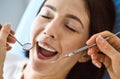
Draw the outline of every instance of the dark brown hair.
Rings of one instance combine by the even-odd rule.
[[[90,29],[89,27],[90,36],[91,36],[96,33],[107,30],[112,31],[115,21],[115,8],[112,0],[98,0],[100,1],[96,0],[86,0],[86,1],[90,15]],[[85,63],[76,63],[69,73],[66,79],[102,79],[102,77],[104,73],[105,68],[104,66],[100,69],[96,68],[92,63],[91,60]]]
[[[96,0],[86,0],[87,7],[89,11],[90,15],[90,30],[89,28],[90,36],[91,36],[96,33],[107,30],[112,31],[115,21],[115,10],[114,5],[112,0],[98,0],[100,1]],[[100,69],[96,68],[91,62],[91,60],[87,61],[89,62],[83,63],[79,63],[77,62],[71,70],[67,76],[66,79],[102,79],[102,77],[104,73],[105,68],[104,66]],[[44,3],[48,0],[45,0],[43,4],[44,6]],[[39,11],[40,11],[42,6],[41,6]]]
[[[87,2],[90,14],[90,35],[92,35],[99,32],[106,30],[112,31],[113,27],[115,23],[115,18],[116,14],[114,4],[112,0],[99,0],[99,3],[98,0],[86,0],[86,2]]]

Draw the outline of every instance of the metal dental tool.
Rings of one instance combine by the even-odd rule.
[[[16,37],[15,37],[11,34],[8,35],[15,39],[18,43],[19,44],[21,45],[24,50],[29,51],[32,47],[31,43],[27,43],[23,44],[19,41],[18,41]],[[2,27],[1,23],[0,25],[0,29]]]
[[[11,34],[8,35],[12,37],[19,43],[17,44],[20,44],[24,50],[29,51],[32,47],[31,43],[27,43],[23,44],[19,41],[16,39],[18,38],[16,38]]]
[[[88,46],[84,46],[79,49],[74,51],[67,54],[62,57],[61,57],[56,60],[50,62],[53,63],[54,63],[64,58],[70,57],[75,55],[90,48],[96,46],[96,43],[93,44]],[[120,35],[120,32],[115,33],[114,35],[105,37],[105,40],[108,40],[113,37],[118,35],[119,33]]]

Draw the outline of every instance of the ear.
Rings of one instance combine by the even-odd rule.
[[[86,51],[82,53],[79,60],[77,61],[82,62],[86,62],[90,60],[90,56],[88,55]]]

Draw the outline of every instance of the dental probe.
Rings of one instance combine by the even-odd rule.
[[[87,46],[82,47],[79,49],[67,54],[62,57],[58,58],[58,59],[51,62],[52,63],[54,63],[64,58],[70,57],[75,55],[79,53],[88,49],[97,45],[95,42],[94,44]],[[113,37],[118,35],[119,33],[120,35],[120,32],[115,33],[114,35],[105,37],[105,40],[108,40]]]

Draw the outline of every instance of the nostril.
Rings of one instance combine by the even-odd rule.
[[[55,37],[53,35],[49,35],[53,38]]]
[[[46,35],[46,32],[42,33],[45,35]]]
[[[48,37],[55,38],[54,35],[50,35],[45,32],[43,34],[46,36],[44,37]]]

